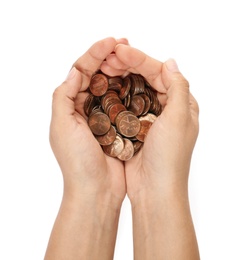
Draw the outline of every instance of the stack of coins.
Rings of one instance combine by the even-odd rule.
[[[123,161],[126,161],[130,159],[139,151],[143,144],[148,131],[155,120],[160,114],[162,110],[162,107],[157,97],[156,93],[142,75],[132,73],[123,78],[119,76],[110,77],[99,71],[92,76],[89,86],[89,94],[84,103],[84,109],[85,113],[88,117],[88,124],[92,132],[104,151],[104,153],[112,157],[115,157]]]

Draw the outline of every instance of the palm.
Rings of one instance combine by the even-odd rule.
[[[94,178],[95,183],[99,184],[101,188],[102,187],[107,190],[120,199],[125,197],[126,192],[124,170],[123,163],[117,159],[110,157],[105,154],[89,128],[87,123],[86,116],[83,109],[84,105],[84,101],[86,97],[86,93],[79,93],[76,99],[75,104],[76,110],[79,112],[75,114],[76,122],[77,125],[73,126],[78,131],[75,133],[76,137],[74,140],[74,147],[77,147],[80,155],[80,167],[84,167],[84,164],[88,165],[91,173]],[[84,154],[87,154],[86,159],[86,163],[84,160]]]
[[[131,197],[135,196],[137,193],[149,188],[150,189],[154,188],[154,184],[157,183],[158,176],[156,174],[152,174],[158,172],[154,169],[160,166],[156,166],[156,161],[162,161],[164,155],[163,155],[162,151],[160,155],[158,153],[159,149],[158,148],[162,140],[160,140],[156,137],[159,135],[158,127],[159,129],[159,120],[157,119],[154,123],[149,131],[142,148],[138,154],[136,155],[129,161],[125,165],[126,178],[127,188],[127,192],[130,198]],[[158,156],[163,157],[159,160],[156,160]]]

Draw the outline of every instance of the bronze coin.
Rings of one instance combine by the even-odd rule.
[[[131,113],[126,113],[128,114],[124,114],[116,123],[117,129],[123,136],[128,137],[132,137],[137,135],[140,130],[141,126],[141,124],[139,120],[136,116]]]
[[[112,157],[115,157],[123,161],[126,161],[139,152],[144,142],[150,128],[156,119],[161,113],[163,108],[158,99],[157,93],[145,79],[142,75],[130,73],[125,77],[123,78],[119,76],[111,77],[106,75],[99,69],[93,76],[89,85],[90,93],[84,102],[84,111],[88,118],[88,124],[92,132],[106,154]]]
[[[145,138],[154,121],[155,121],[155,118],[151,116],[153,115],[151,114],[146,114],[148,115],[139,118],[141,124],[139,133],[136,136],[136,137],[139,141],[144,142],[145,140]],[[153,116],[155,116],[154,114]]]
[[[105,103],[105,105],[104,112],[108,115],[109,115],[109,111],[111,107],[117,104],[122,104],[120,99],[118,98],[108,98]]]
[[[147,113],[146,115],[139,117],[140,122],[141,121],[145,121],[143,120],[149,121],[153,123],[157,118],[157,116],[156,115],[151,113]]]
[[[142,115],[145,115],[149,110],[151,105],[151,101],[149,97],[145,94],[143,93],[144,94],[139,94],[144,100],[145,101],[145,105],[144,109],[142,113]]]
[[[114,77],[110,77],[108,80],[109,85],[108,89],[111,90],[115,90],[116,92],[120,92],[120,91],[122,87],[123,81],[121,77],[120,76],[116,76]]]
[[[116,135],[116,137],[113,143],[109,145],[105,146],[102,146],[103,151],[108,155],[112,157],[116,157],[123,151],[124,147],[124,143],[123,138],[118,135]]]
[[[118,114],[115,121],[116,121],[116,125],[118,125],[119,121],[121,120],[124,115],[128,115],[130,112],[133,116],[134,115],[131,111],[125,110],[127,111],[123,111]]]
[[[91,79],[89,88],[91,92],[94,96],[101,96],[105,94],[108,88],[108,81],[107,77],[103,74],[100,73],[98,74],[93,75]]]
[[[124,148],[121,153],[117,156],[117,158],[123,161],[127,161],[131,159],[133,157],[134,153],[134,147],[132,142],[128,139],[124,138],[123,141],[124,139]]]
[[[87,116],[89,116],[92,110],[96,103],[95,100],[95,96],[91,94],[89,94],[86,98],[84,102],[84,111]]]
[[[126,107],[128,108],[130,106],[131,100],[131,95],[129,92],[128,94],[125,98],[123,102]]]
[[[133,142],[134,150],[134,155],[136,155],[140,150],[143,144],[143,142],[138,141],[134,141],[136,142]]]
[[[136,137],[139,141],[144,142],[146,136],[150,128],[153,123],[151,121],[145,120],[141,120],[140,123],[141,121],[141,126],[140,130],[136,136]]]
[[[134,95],[133,97],[132,95],[130,106],[129,104],[128,110],[133,112],[136,115],[134,116],[138,116],[142,114],[144,110],[145,106],[145,102],[143,97],[139,95]]]
[[[145,81],[143,76],[139,74],[129,74],[129,76],[131,80],[131,87],[130,91],[132,95],[136,95],[140,93],[144,93],[145,91]]]
[[[109,130],[111,126],[111,123],[109,118],[105,113],[101,112],[96,112],[92,114],[91,114],[88,119],[88,124],[92,132],[96,135],[102,135],[106,134]]]
[[[113,104],[109,109],[108,113],[110,120],[113,125],[115,125],[115,120],[117,116],[120,112],[125,111],[127,110],[125,106],[123,104],[117,103],[115,104]]]
[[[129,77],[127,75],[123,80],[123,85],[120,91],[119,96],[120,99],[124,99],[128,94],[130,90],[131,86],[131,81]]]
[[[116,137],[116,131],[115,127],[111,126],[109,130],[106,134],[98,136],[99,135],[95,135],[95,137],[100,144],[101,145],[109,145],[113,143],[115,141]]]
[[[93,107],[91,113],[90,111],[90,116],[91,116],[96,113],[100,112],[104,112],[103,111],[101,108],[101,106],[97,105]]]

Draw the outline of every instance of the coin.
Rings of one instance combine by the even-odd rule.
[[[112,144],[115,141],[116,137],[116,131],[115,127],[111,126],[109,130],[106,134],[102,135],[95,135],[95,137],[97,140],[101,145],[106,145],[104,146]]]
[[[118,92],[120,92],[120,91],[122,87],[123,81],[121,77],[117,76],[113,77],[110,77],[108,80],[109,85],[108,88],[110,90],[114,90]]]
[[[108,88],[108,81],[107,77],[103,74],[100,73],[98,74],[93,75],[91,79],[89,88],[91,92],[94,96],[101,96],[106,93],[106,92]]]
[[[117,116],[120,112],[125,111],[127,110],[125,106],[124,105],[119,103],[119,104],[117,103],[115,104],[114,104],[110,107],[108,111],[109,117],[111,121],[112,124],[115,125],[115,120]]]
[[[142,75],[130,73],[124,78],[119,76],[111,77],[98,70],[93,76],[89,84],[88,94],[89,94],[84,102],[83,110],[88,117],[87,121],[90,128],[96,139],[101,146],[105,154],[117,158],[122,161],[127,161],[139,152],[152,125],[156,119],[161,113],[163,108],[157,97],[157,93],[145,79]]]
[[[120,154],[116,156],[118,157],[117,158],[123,161],[127,161],[131,159],[133,157],[134,153],[134,147],[132,142],[128,139],[124,138],[123,141],[124,139],[124,148]]]
[[[144,116],[139,117],[139,119],[141,123],[141,127],[139,132],[136,136],[137,140],[142,141],[140,142],[144,142],[145,138],[146,137],[149,130],[151,126],[154,122],[156,120],[157,116],[151,113],[148,113]]]
[[[123,151],[124,147],[124,142],[122,137],[121,137],[117,134],[115,139],[113,143],[109,145],[105,146],[102,146],[103,151],[108,155],[112,157],[116,157]]]
[[[138,116],[142,114],[145,108],[145,102],[143,97],[139,95],[135,95],[131,98],[131,102],[128,108],[128,110],[133,112],[136,115],[134,116]]]
[[[106,134],[109,130],[111,126],[111,123],[109,118],[105,113],[98,111],[100,112],[95,112],[89,116],[88,120],[88,124],[92,132],[96,135],[102,135]]]
[[[119,96],[120,99],[124,99],[126,97],[130,90],[131,86],[131,81],[129,77],[127,75],[123,80],[123,85],[120,91]]]
[[[139,141],[144,142],[146,136],[152,124],[152,122],[148,120],[141,120],[140,123],[141,121],[141,125],[140,130],[136,136],[136,137]]]
[[[137,135],[140,130],[141,124],[139,120],[136,116],[131,113],[125,113],[120,120],[116,122],[117,129],[123,136],[128,137],[133,137]]]
[[[141,121],[145,120],[149,121],[153,123],[157,118],[157,116],[156,115],[151,113],[147,113],[146,115],[139,117],[140,122]]]
[[[145,94],[144,93],[142,94],[138,94],[144,99],[145,103],[145,104],[143,112],[140,114],[145,115],[149,110],[151,105],[151,101],[149,97]]]
[[[138,141],[134,141],[136,142],[133,142],[134,151],[134,155],[136,155],[140,150],[143,144],[143,142]]]
[[[96,106],[98,101],[97,100],[95,96],[91,94],[90,94],[86,97],[84,105],[84,111],[87,116],[89,116],[94,107]]]

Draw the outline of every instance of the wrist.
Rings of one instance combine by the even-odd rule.
[[[164,185],[148,185],[148,187],[146,187],[132,194],[131,193],[129,197],[131,204],[132,208],[139,207],[144,208],[144,207],[149,209],[150,208],[154,207],[156,205],[163,205],[174,202],[181,202],[188,201],[188,186],[187,182],[182,182],[168,183],[166,181]]]
[[[170,188],[162,192],[156,190],[146,193],[145,191],[140,193],[131,201],[132,207],[133,223],[134,243],[135,259],[152,259],[152,256],[157,259],[199,259],[198,252],[198,248],[190,211],[187,189],[180,189]]]
[[[120,209],[117,203],[115,203],[114,198],[108,195],[106,196],[99,196],[99,194],[87,194],[81,197],[81,193],[71,192],[64,191],[63,198],[59,212],[54,225],[47,250],[45,259],[90,259],[112,259],[113,257],[117,231]]]
[[[86,188],[81,189],[80,187],[75,189],[74,185],[71,189],[71,187],[64,187],[64,189],[62,203],[69,204],[73,206],[75,208],[89,208],[89,207],[93,208],[97,207],[97,210],[107,210],[116,211],[114,212],[120,211],[121,207],[124,197],[120,196],[116,196],[112,193],[110,191],[106,191],[98,189]]]

